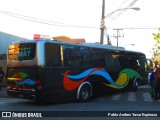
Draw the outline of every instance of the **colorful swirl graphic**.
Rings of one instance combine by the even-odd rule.
[[[35,85],[36,83],[36,82],[30,79],[25,79],[21,82],[15,81],[16,84],[20,86],[25,84],[30,85]]]
[[[80,74],[76,75],[69,75],[70,70],[66,71],[64,75],[64,77],[63,84],[65,89],[69,91],[76,89],[77,87],[85,81],[86,81],[89,76],[92,75],[97,75],[101,76],[106,79],[108,83],[109,81],[109,84],[105,83],[103,84],[105,85],[116,89],[120,89],[126,87],[130,79],[132,79],[134,77],[139,77],[141,78],[139,74],[135,71],[131,69],[128,68],[123,70],[119,73],[118,78],[114,83],[114,81],[108,73],[109,72],[107,72],[102,68],[92,68],[90,69],[89,69],[85,71]]]
[[[17,77],[22,79],[20,80],[22,80],[28,76],[29,76],[29,75],[23,72],[14,72],[14,75],[11,77],[13,78]]]
[[[14,72],[14,75],[10,78],[18,78],[19,80],[18,81],[14,81],[17,85],[22,86],[24,88],[26,87],[24,86],[25,84],[28,85],[35,85],[36,83],[34,80],[30,79],[24,79],[29,76],[29,75],[23,72]]]
[[[78,75],[72,76],[73,75],[69,75],[67,74],[71,71],[69,70],[67,70],[64,75],[64,77],[63,84],[66,90],[70,91],[75,89],[82,83],[94,72],[98,70],[104,70],[101,68],[92,68],[94,69],[89,69],[82,73]],[[77,81],[72,81],[71,79],[75,79]],[[82,80],[79,80],[80,79]]]

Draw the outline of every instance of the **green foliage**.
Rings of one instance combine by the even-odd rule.
[[[160,33],[155,34],[154,32],[153,35],[153,36],[155,40],[159,43],[160,41]]]
[[[152,34],[154,38],[154,39],[156,42],[152,50],[154,51],[152,51],[153,55],[153,59],[154,61],[158,61],[160,64],[160,27],[158,30],[158,33],[154,33]]]

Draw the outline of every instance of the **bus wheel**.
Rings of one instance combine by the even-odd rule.
[[[139,84],[138,79],[136,79],[133,84],[132,90],[135,91],[139,90],[138,89]]]
[[[87,85],[83,85],[81,88],[79,95],[79,99],[81,102],[85,102],[88,101],[91,96],[91,88]]]

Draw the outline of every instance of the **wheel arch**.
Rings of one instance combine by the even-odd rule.
[[[140,86],[141,82],[141,78],[137,76],[138,77],[133,78],[133,81],[131,86],[132,86],[131,90],[135,91],[138,90],[138,86]]]
[[[77,91],[77,99],[81,98],[80,97],[79,94],[80,96],[80,91],[83,86],[86,85],[90,87],[91,92],[90,96],[92,96],[93,92],[92,94],[92,87],[91,83],[87,82],[83,82],[79,87]]]
[[[133,86],[136,82],[137,81],[138,81],[138,85],[140,85],[141,79],[141,78],[137,76],[137,78],[136,76],[133,80]]]

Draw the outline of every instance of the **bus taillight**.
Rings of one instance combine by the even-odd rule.
[[[40,80],[36,80],[36,85],[39,86],[41,85],[41,81]]]
[[[36,86],[37,90],[41,90],[42,89],[41,82],[40,80],[36,80]]]

